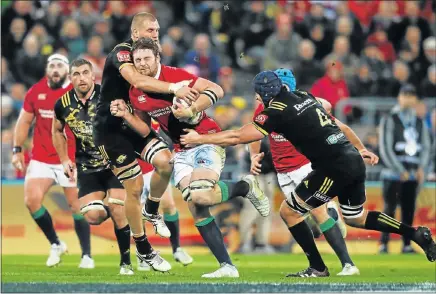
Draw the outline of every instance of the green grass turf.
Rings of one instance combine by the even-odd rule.
[[[201,278],[202,274],[215,270],[218,266],[212,255],[194,255],[194,263],[186,267],[174,262],[171,256],[163,255],[172,263],[173,268],[169,273],[147,272],[135,272],[135,276],[118,276],[118,255],[94,255],[96,266],[94,270],[77,269],[80,258],[78,255],[66,255],[59,266],[50,269],[45,266],[46,256],[7,255],[2,257],[2,283],[16,282],[21,283],[37,282],[60,283],[182,283],[210,282],[241,283],[247,282],[274,283],[292,283],[301,282],[320,283],[401,283],[407,284],[424,283],[430,283],[430,287],[436,289],[436,265],[427,261],[424,255],[353,255],[354,261],[361,271],[361,276],[341,277],[335,276],[340,270],[340,263],[334,255],[325,255],[325,260],[332,277],[319,279],[310,279],[284,278],[287,273],[298,271],[308,266],[305,256],[300,254],[284,254],[267,256],[263,255],[243,255],[233,254],[232,258],[240,273],[240,279],[206,280]]]

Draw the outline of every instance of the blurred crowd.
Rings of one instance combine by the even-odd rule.
[[[78,57],[86,58],[93,63],[98,83],[100,82],[106,54],[117,44],[129,38],[131,17],[136,13],[147,11],[156,15],[161,27],[162,63],[182,67],[191,72],[220,84],[225,92],[225,97],[213,110],[213,115],[224,130],[251,121],[253,96],[250,84],[253,75],[260,70],[288,67],[294,70],[299,88],[309,90],[315,95],[329,100],[334,108],[339,101],[353,97],[396,97],[402,84],[411,83],[417,87],[420,98],[436,96],[436,1],[429,0],[407,1],[331,1],[327,0],[271,1],[201,1],[197,0],[137,1],[133,0],[117,1],[50,1],[37,0],[33,1],[2,1],[1,88],[2,118],[1,122],[2,154],[10,154],[13,128],[27,90],[44,76],[46,57],[55,52],[63,53],[72,60]],[[361,109],[348,107],[343,109],[349,121],[359,124],[365,112]],[[423,102],[420,111],[435,137],[435,117]],[[229,148],[228,161],[236,165],[244,155],[245,148]],[[7,178],[21,177],[8,168],[8,156],[3,156],[2,169]],[[372,132],[368,134],[366,142],[378,148]]]

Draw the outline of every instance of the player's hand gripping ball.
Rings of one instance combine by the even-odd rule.
[[[203,112],[198,112],[196,113],[188,102],[177,97],[173,97],[173,102],[172,111],[174,115],[179,121],[187,123],[193,125],[195,125],[199,123],[203,116]]]

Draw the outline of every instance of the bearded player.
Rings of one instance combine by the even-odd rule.
[[[311,161],[313,171],[304,178],[287,200],[282,203],[280,214],[297,242],[301,246],[309,261],[309,267],[301,272],[289,274],[288,277],[324,277],[329,276],[329,272],[315,244],[311,230],[304,221],[304,215],[310,211],[325,204],[338,196],[341,209],[346,223],[351,226],[364,229],[393,233],[406,236],[415,241],[425,252],[428,260],[432,262],[436,260],[436,245],[428,228],[424,227],[413,228],[378,211],[366,211],[363,206],[366,200],[365,185],[365,165],[362,156],[350,142],[332,118],[312,95],[301,91],[289,92],[283,85],[277,74],[271,71],[265,71],[258,74],[254,79],[253,83],[255,91],[261,98],[266,108],[257,116],[252,124],[248,124],[239,129],[212,134],[202,135],[192,130],[187,130],[188,134],[182,136],[181,143],[190,146],[212,142],[217,145],[226,146],[247,143],[260,140],[269,134],[274,132],[280,134],[289,141],[304,155]]]
[[[298,185],[312,170],[310,161],[303,155],[296,150],[294,146],[281,135],[276,133],[272,133],[268,136],[270,143],[270,149],[272,156],[274,165],[277,171],[277,176],[280,187],[287,198],[290,198]],[[328,243],[334,250],[341,262],[343,269],[338,275],[358,275],[360,272],[351,259],[348,252],[347,247],[343,238],[346,234],[346,228],[341,218],[339,217],[338,208],[334,200],[311,211],[311,214],[319,225],[320,232],[323,233]],[[367,151],[362,143],[355,133],[346,125],[335,119],[336,123],[346,136],[364,157],[368,157],[371,164],[376,164],[379,158],[374,154]],[[252,163],[251,164],[251,172],[256,175],[260,172],[261,164],[263,153],[260,153],[260,142],[252,142],[249,146]],[[285,86],[290,91],[296,91],[296,80],[291,70],[281,68],[275,71]],[[263,111],[265,108],[260,97],[256,101],[256,109],[253,119]],[[317,98],[325,110],[330,113],[331,105],[325,99]],[[327,211],[327,205],[331,209],[335,209],[335,217],[330,217]],[[333,219],[337,218],[337,222]]]
[[[127,193],[124,205],[127,219],[129,223],[136,246],[137,257],[148,264],[154,269],[160,271],[168,271],[171,267],[152,247],[146,237],[142,218],[140,198],[143,187],[143,180],[137,158],[143,159],[155,166],[151,182],[151,190],[145,206],[145,216],[153,225],[157,233],[165,237],[169,237],[169,232],[162,218],[158,212],[160,199],[167,188],[172,172],[172,165],[170,164],[171,154],[166,145],[148,126],[148,125],[135,115],[130,123],[119,117],[112,116],[110,112],[110,102],[121,98],[129,105],[129,89],[131,85],[139,89],[175,95],[188,99],[196,99],[197,92],[184,86],[187,82],[175,83],[167,83],[139,74],[133,65],[130,50],[134,41],[144,36],[151,36],[158,44],[159,40],[159,25],[156,18],[148,13],[139,13],[133,17],[131,25],[131,39],[119,44],[108,54],[103,71],[102,84],[95,118],[93,131],[96,144],[111,166],[113,172],[123,185]],[[130,105],[129,109],[133,112]]]
[[[189,208],[195,220],[197,229],[221,266],[217,271],[201,276],[206,278],[239,277],[239,273],[233,264],[225,247],[222,235],[214,219],[210,214],[209,207],[237,196],[246,196],[263,216],[268,215],[270,210],[268,199],[259,188],[254,176],[246,176],[231,189],[219,179],[225,160],[225,150],[211,143],[190,149],[183,148],[180,144],[180,136],[183,129],[190,126],[195,128],[199,133],[215,133],[221,131],[216,122],[204,114],[204,110],[210,107],[223,96],[222,88],[216,84],[188,73],[181,69],[161,65],[159,61],[159,49],[156,43],[150,38],[141,38],[132,45],[132,55],[135,67],[142,74],[167,82],[178,82],[184,80],[193,80],[189,85],[200,93],[198,99],[188,107],[183,106],[180,102],[176,102],[173,108],[173,95],[154,94],[149,92],[145,93],[133,87],[130,91],[130,99],[135,109],[142,111],[143,119],[148,122],[151,117],[159,123],[162,129],[173,141],[176,154],[174,158],[174,184],[182,193],[183,199],[188,202]],[[123,116],[127,122],[133,117],[125,110],[126,106],[123,100],[116,100],[111,105],[111,110],[114,115]]]
[[[91,257],[90,246],[90,229],[89,225],[80,213],[80,207],[75,179],[68,179],[63,171],[63,167],[51,139],[51,129],[54,113],[53,109],[56,102],[60,97],[73,88],[67,76],[69,61],[64,55],[54,54],[48,58],[46,69],[46,76],[28,90],[16,126],[14,134],[14,142],[12,162],[15,168],[21,171],[25,169],[22,147],[28,136],[31,125],[35,119],[32,155],[25,177],[24,192],[25,203],[31,215],[50,243],[51,249],[46,265],[51,267],[61,263],[61,257],[67,250],[67,245],[58,238],[54,228],[52,219],[48,211],[42,204],[44,197],[54,182],[63,187],[67,201],[73,213],[74,227],[79,239],[82,251],[82,257],[79,268],[94,268],[94,262]],[[75,147],[74,137],[67,128],[68,144],[68,151],[70,158],[74,158]]]

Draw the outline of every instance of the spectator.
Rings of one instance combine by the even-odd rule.
[[[75,20],[70,18],[65,21],[62,28],[61,35],[61,40],[65,45],[68,51],[69,59],[72,60],[76,59],[80,54],[86,50],[86,44],[84,38],[83,38],[81,29],[79,25]]]
[[[402,61],[398,60],[393,65],[393,77],[392,77],[386,81],[384,88],[384,96],[390,97],[394,97],[397,96],[402,85],[404,85],[408,83],[410,75],[410,70],[407,64]]]
[[[340,16],[336,22],[336,36],[343,36],[348,39],[351,46],[351,52],[357,56],[359,56],[363,46],[364,38],[363,32],[361,28],[356,30],[354,28],[353,23],[351,18],[347,16]]]
[[[352,81],[350,84],[350,92],[352,97],[361,97],[376,96],[378,92],[378,82],[371,73],[369,64],[363,63],[359,67],[357,75],[353,77]]]
[[[373,33],[378,29],[382,31],[386,32],[389,40],[394,36],[393,30],[394,26],[399,20],[399,18],[395,17],[395,9],[396,3],[393,1],[388,1],[380,1],[379,4],[377,13],[372,19],[369,28],[369,34]]]
[[[173,26],[168,29],[167,34],[161,40],[161,44],[168,43],[166,42],[173,44],[174,56],[174,60],[179,64],[183,61],[185,52],[188,51],[189,47],[184,38],[183,39],[184,35],[181,27],[177,26]]]
[[[416,1],[407,1],[405,10],[406,14],[402,21],[393,27],[393,32],[394,32],[392,41],[394,42],[394,45],[398,52],[398,50],[409,26],[417,26],[421,33],[421,39],[423,40],[430,36],[431,32],[428,21],[420,16],[420,12],[419,3]]]
[[[330,21],[325,15],[324,11],[324,7],[320,4],[319,3],[315,3],[310,7],[310,11],[306,15],[303,23],[304,23],[305,27],[309,29],[316,25],[320,25],[324,27],[324,29],[329,31],[333,31],[332,25]]]
[[[99,36],[92,36],[89,40],[87,44],[87,52],[82,55],[81,57],[91,62],[93,66],[93,71],[95,75],[95,81],[97,84],[101,84],[101,82],[104,66],[107,57],[103,54],[103,39]]]
[[[331,51],[332,47],[332,36],[329,32],[325,30],[324,26],[320,25],[314,25],[310,30],[310,39],[314,44],[316,49],[315,52],[315,59],[318,60],[323,60],[327,54],[328,55]]]
[[[342,63],[339,61],[329,60],[326,64],[326,74],[315,82],[310,91],[314,96],[323,98],[330,102],[333,110],[338,102],[343,99],[348,99],[350,95],[349,94],[347,83],[344,78],[344,72]],[[351,109],[346,109],[344,114],[349,114]]]
[[[359,19],[362,26],[367,28],[370,24],[371,20],[376,13],[377,11],[377,3],[376,1],[354,0],[349,0],[348,3],[349,8],[354,14]]]
[[[44,76],[45,68],[45,58],[40,53],[40,45],[37,38],[33,35],[29,34],[24,41],[23,45],[23,49],[18,52],[15,62],[18,77],[17,75],[18,80],[23,82],[28,88],[32,86]]]
[[[194,49],[187,52],[185,56],[185,64],[191,64],[195,65],[199,68],[201,77],[208,79],[214,82],[218,81],[217,80],[220,67],[219,58],[215,53],[213,53],[210,47],[210,43],[209,36],[205,34],[198,34],[194,40]]]
[[[27,90],[24,84],[20,83],[16,83],[12,85],[10,92],[10,96],[13,100],[13,105],[15,110],[19,112],[21,110]]]
[[[315,54],[315,47],[313,43],[309,40],[306,39],[299,43],[299,56],[298,60],[293,67],[294,74],[298,83],[300,89],[305,90],[309,90],[315,81],[324,75],[324,68],[322,64],[314,58]]]
[[[92,29],[95,25],[99,19],[100,17],[96,12],[89,1],[82,1],[78,10],[77,8],[72,14],[72,18],[76,20],[81,27],[83,34],[84,38],[87,39],[92,31]]]
[[[382,26],[377,26],[374,33],[368,36],[368,37],[367,41],[375,45],[383,56],[383,61],[389,64],[392,64],[396,59],[396,53],[392,43],[388,40],[388,36],[386,32],[383,30]]]
[[[11,23],[9,31],[5,36],[2,41],[1,46],[2,50],[2,54],[6,59],[10,60],[14,60],[18,51],[18,50],[22,48],[23,41],[25,37],[27,29],[25,20],[21,18],[14,18]]]
[[[14,124],[18,116],[19,112],[15,109],[14,110],[13,100],[10,96],[6,95],[2,95],[1,104],[1,128],[2,132],[5,130],[10,129]]]
[[[109,5],[111,13],[110,21],[112,25],[111,26],[111,33],[115,40],[117,44],[124,41],[130,37],[130,25],[131,21],[129,17],[125,15],[125,6],[123,1],[109,1]]]
[[[427,76],[422,82],[419,88],[420,90],[420,96],[423,97],[436,97],[436,64],[432,64],[428,69],[427,72]]]
[[[2,154],[1,161],[1,171],[2,179],[14,179],[15,177],[15,169],[12,165],[11,162],[12,158],[11,157],[12,153],[11,150],[13,147],[13,134],[12,130],[8,129],[6,129],[1,131],[1,150]],[[3,122],[3,112],[2,114],[2,124]],[[2,101],[2,107],[3,105],[3,99]]]
[[[171,39],[167,38],[161,42],[161,50],[162,48],[161,57],[161,63],[166,65],[169,66],[177,67],[181,62],[181,61],[176,54],[176,50],[174,44]]]
[[[232,68],[225,66],[220,69],[218,83],[222,88],[224,92],[224,97],[217,103],[222,104],[226,104],[230,103],[231,99],[236,96],[242,96],[247,89],[243,86],[239,85],[236,88],[234,74]]]
[[[60,36],[60,32],[62,27],[63,21],[63,17],[61,13],[61,8],[58,2],[54,1],[52,1],[49,5],[45,16],[42,20],[43,25],[44,25],[47,30],[49,35],[58,40]]]
[[[13,20],[17,18],[23,19],[25,23],[25,28],[29,29],[34,25],[34,20],[31,14],[33,9],[33,3],[30,1],[14,1],[12,5],[7,8],[2,12],[1,23],[2,28],[1,31],[4,37],[8,32],[8,30],[12,25]],[[2,40],[3,42],[6,40]],[[2,5],[3,7],[3,2]]]
[[[104,51],[107,54],[112,51],[112,50],[116,44],[116,40],[115,39],[112,35],[110,31],[109,22],[104,19],[99,19],[96,23],[94,27],[94,31],[93,31],[92,35],[97,35],[101,37],[103,41],[103,45]]]
[[[52,54],[60,45],[61,44],[56,44],[54,38],[49,35],[48,34],[45,27],[41,24],[36,23],[34,26],[31,30],[30,33],[36,37],[38,41],[41,46],[40,50],[40,54],[46,57]]]
[[[416,86],[421,81],[425,78],[426,74],[426,68],[423,68],[422,60],[423,59],[419,57],[422,56],[421,41],[421,32],[417,26],[409,26],[406,31],[406,35],[401,45],[399,54],[399,58],[403,61],[407,63],[410,69],[413,74],[410,81],[412,83]]]
[[[383,55],[378,48],[375,42],[368,42],[365,46],[363,53],[361,57],[361,62],[368,64],[370,71],[371,76],[373,80],[380,82],[386,79],[390,78],[391,74],[390,70],[384,61]]]
[[[422,65],[422,67],[425,71],[432,64],[436,64],[436,38],[433,36],[424,40],[423,44],[424,54],[421,59]]]
[[[269,70],[273,70],[282,67],[291,68],[293,64],[297,61],[298,55],[297,48],[302,39],[298,34],[292,31],[292,20],[289,15],[281,14],[277,19],[277,29],[275,33],[268,38],[265,45],[264,61],[263,68]]]
[[[343,36],[339,36],[335,38],[332,54],[331,53],[324,58],[324,64],[332,61],[334,62],[339,61],[343,66],[344,77],[347,81],[351,80],[354,75],[359,64],[359,60],[357,56],[350,52],[350,47],[349,40]]]
[[[2,55],[1,60],[1,93],[9,93],[13,84],[17,82],[9,69],[8,64],[9,64],[7,60]]]

